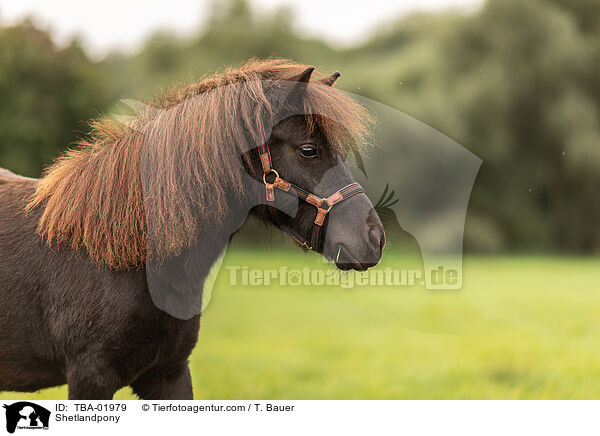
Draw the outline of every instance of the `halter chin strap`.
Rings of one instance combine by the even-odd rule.
[[[270,152],[266,144],[260,147],[260,157],[263,170],[263,180],[266,191],[266,199],[269,204],[275,201],[275,188],[292,194],[317,208],[317,213],[314,222],[310,242],[294,232],[293,234],[291,229],[287,230],[291,237],[298,243],[308,249],[319,253],[323,253],[320,249],[323,232],[323,226],[327,215],[334,205],[351,197],[360,193],[364,193],[364,189],[357,182],[346,185],[327,198],[322,198],[294,184],[281,179],[277,171],[273,169]]]

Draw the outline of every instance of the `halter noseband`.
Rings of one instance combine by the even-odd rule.
[[[263,144],[260,148],[260,157],[263,170],[263,181],[265,185],[267,202],[272,203],[275,199],[275,187],[281,190],[292,194],[317,208],[317,214],[314,221],[310,242],[298,234],[292,233],[292,229],[287,229],[290,236],[299,244],[310,250],[320,253],[321,240],[323,232],[322,228],[327,215],[334,205],[360,193],[364,193],[364,189],[356,182],[346,185],[327,198],[322,198],[294,184],[281,179],[277,171],[273,168],[269,149],[267,145]],[[266,180],[270,175],[276,177],[271,181]]]

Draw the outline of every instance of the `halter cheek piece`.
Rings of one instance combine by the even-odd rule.
[[[270,152],[267,145],[263,144],[260,148],[260,157],[263,170],[263,181],[265,185],[267,202],[274,202],[275,198],[275,188],[292,194],[317,208],[317,212],[312,230],[310,242],[301,236],[293,233],[291,229],[287,229],[290,236],[298,243],[308,249],[320,253],[321,241],[323,232],[322,228],[327,215],[334,205],[351,197],[365,192],[361,185],[355,182],[345,186],[326,198],[322,198],[315,195],[296,185],[281,179],[277,171],[273,169]]]

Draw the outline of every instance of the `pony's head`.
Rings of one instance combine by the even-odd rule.
[[[354,179],[345,159],[349,149],[358,147],[357,140],[364,140],[364,125],[371,120],[365,111],[341,93],[332,89],[334,83],[340,75],[337,71],[330,76],[310,82],[314,67],[308,67],[289,80],[290,84],[282,90],[284,103],[277,105],[280,111],[265,144],[253,150],[244,159],[247,171],[254,176],[260,176],[265,186],[266,204],[255,207],[252,213],[288,233],[305,248],[321,253],[343,270],[364,270],[377,264],[380,259],[385,242],[385,233],[381,222],[370,200]],[[288,195],[287,201],[297,202],[297,212],[292,215],[276,207],[275,196]],[[342,105],[345,109],[343,113],[324,115],[320,112],[332,112],[332,105]]]

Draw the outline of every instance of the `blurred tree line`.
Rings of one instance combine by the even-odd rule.
[[[27,176],[39,176],[43,167],[50,163],[75,137],[75,132],[85,130],[87,126],[82,121],[95,116],[109,104],[116,96],[111,90],[109,81],[102,65],[93,65],[76,42],[65,48],[60,49],[55,46],[47,33],[36,28],[28,20],[18,26],[0,29],[0,165]]]
[[[596,0],[490,0],[476,13],[464,15],[449,12],[413,15],[385,25],[365,43],[351,48],[334,48],[319,39],[308,38],[294,26],[293,11],[283,8],[269,15],[254,12],[246,0],[215,1],[211,15],[196,35],[184,39],[162,32],[151,37],[140,52],[130,57],[114,53],[101,62],[91,62],[76,42],[65,48],[57,48],[46,33],[27,22],[12,28],[0,28],[0,166],[31,176],[39,175],[42,168],[85,129],[83,121],[104,111],[110,111],[119,98],[149,95],[175,81],[187,81],[253,57],[281,56],[316,65],[326,72],[341,69],[343,76],[339,86],[404,111],[448,135],[482,158],[484,162],[473,192],[466,228],[466,248],[481,252],[522,251],[587,253],[600,251],[600,79],[600,3]]]

